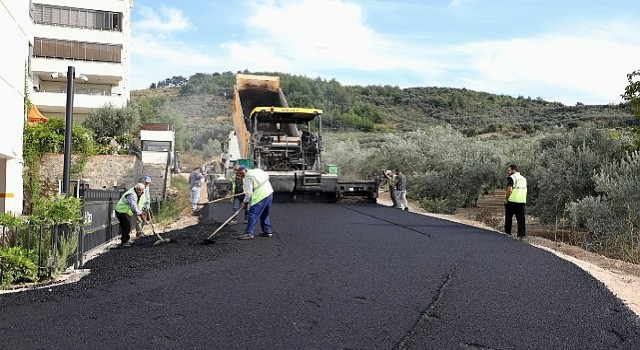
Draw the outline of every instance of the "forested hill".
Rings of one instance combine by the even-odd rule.
[[[459,88],[432,87],[400,88],[392,86],[346,86],[337,81],[278,73],[259,72],[254,74],[280,76],[282,88],[290,106],[319,108],[324,110],[323,120],[325,127],[338,131],[356,130],[365,131],[401,131],[414,130],[435,125],[449,125],[469,136],[486,133],[502,132],[507,133],[527,133],[555,126],[573,127],[586,124],[602,127],[625,127],[633,122],[633,113],[625,104],[615,105],[588,105],[566,106],[560,103],[546,101],[540,98],[499,95]],[[204,119],[217,118],[221,122],[231,114],[231,99],[236,73],[225,72],[208,74],[198,73],[188,78],[177,76],[152,84],[149,89],[133,91],[133,100],[143,104],[146,108],[169,110],[183,120],[187,131],[187,140],[194,142],[217,136],[230,130],[230,121],[225,130],[219,130],[216,134],[200,135],[197,140],[192,140],[200,130],[195,124]]]

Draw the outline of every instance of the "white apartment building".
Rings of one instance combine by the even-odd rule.
[[[2,64],[0,68],[0,100],[2,104],[2,122],[3,126],[0,130],[0,190],[0,213],[12,213],[19,216],[22,212],[23,202],[23,181],[22,177],[23,165],[23,129],[25,122],[25,92],[28,88],[29,81],[28,76],[29,50],[30,45],[33,41],[33,26],[29,16],[29,8],[23,1],[9,0],[0,0],[0,30],[3,45]]]
[[[33,82],[33,90],[30,94],[31,100],[46,117],[56,116],[64,118],[66,107],[67,78],[60,73],[66,74],[69,66],[75,67],[74,117],[81,117],[94,109],[110,104],[116,107],[124,107],[130,96],[130,46],[131,30],[130,15],[134,0],[31,0],[29,11],[34,24],[31,53],[31,75]]]
[[[25,98],[29,99],[47,117],[57,116],[64,117],[66,106],[66,78],[62,76],[54,77],[59,73],[66,74],[68,66],[74,66],[78,78],[81,74],[86,80],[75,80],[74,115],[81,116],[96,108],[109,104],[119,107],[125,106],[129,99],[130,53],[131,28],[130,19],[134,0],[0,0],[0,29],[3,47],[3,63],[0,67],[0,99],[4,113],[2,118],[3,126],[0,131],[0,213],[21,214],[23,209],[23,129],[26,121]]]

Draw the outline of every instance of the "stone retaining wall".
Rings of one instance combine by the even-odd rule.
[[[88,157],[82,171],[78,175],[71,174],[71,180],[81,179],[87,182],[90,188],[97,189],[127,189],[142,181],[144,176],[148,175],[153,179],[150,188],[151,197],[163,201],[165,192],[163,188],[168,188],[171,183],[171,172],[166,173],[167,177],[165,184],[165,164],[145,164],[134,155],[102,155]],[[42,195],[54,195],[58,193],[58,184],[62,179],[64,156],[60,154],[46,154],[41,161],[40,180],[43,190]],[[73,154],[71,163],[72,167],[79,162],[79,156]]]
[[[132,187],[143,175],[143,164],[135,155],[103,155],[87,157],[85,165],[80,173],[71,175],[71,180],[80,179],[84,180],[89,183],[90,188],[99,189],[128,188]],[[64,157],[62,154],[48,154],[43,156],[41,163],[40,178],[45,194],[57,194],[58,182],[62,180]],[[72,168],[76,165],[81,157],[73,155],[71,160]]]

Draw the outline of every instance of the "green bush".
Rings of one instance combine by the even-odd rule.
[[[23,226],[24,224],[24,220],[19,217],[17,217],[10,213],[0,213],[0,226],[10,227],[14,227]]]
[[[423,198],[420,202],[420,206],[427,211],[432,213],[443,214],[452,214],[456,212],[457,207],[454,202],[448,199],[444,198],[434,198],[436,199]]]
[[[108,105],[98,109],[92,110],[82,124],[86,128],[92,130],[96,138],[100,140],[104,140],[126,134],[132,134],[138,125],[140,120],[140,113],[133,105],[129,105],[123,108],[118,108],[111,105]]]
[[[64,195],[59,195],[57,196],[41,198],[35,202],[33,214],[34,216],[43,221],[50,223],[58,223],[79,224],[83,222],[83,218],[81,215],[82,204],[80,198],[68,197]]]
[[[567,207],[570,203],[595,194],[595,184],[593,176],[601,167],[609,161],[620,159],[623,155],[623,149],[620,141],[612,139],[607,132],[599,130],[583,129],[579,128],[552,134],[540,140],[539,147],[539,157],[535,168],[530,175],[532,180],[528,187],[531,191],[530,213],[536,215],[542,223],[558,225],[567,215]]]
[[[55,249],[55,262],[53,268],[54,274],[57,276],[62,272],[69,266],[68,261],[69,257],[75,253],[78,245],[79,226],[73,226],[68,228],[68,230],[61,230],[59,236],[59,240],[56,248]]]
[[[0,271],[2,278],[0,287],[5,288],[15,283],[24,282],[34,282],[38,280],[38,266],[30,257],[36,257],[35,253],[21,247],[8,247],[0,249]]]
[[[572,227],[581,233],[580,244],[597,252],[635,263],[640,262],[640,176],[640,153],[634,151],[625,159],[604,164],[601,169],[593,178],[597,195],[586,197],[573,203],[569,207],[569,211]]]

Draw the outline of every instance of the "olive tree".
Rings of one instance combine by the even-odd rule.
[[[569,209],[572,226],[580,232],[584,233],[580,238],[580,243],[586,248],[602,253],[606,252],[627,261],[640,262],[640,175],[640,154],[637,150],[624,159],[611,161],[605,164],[593,177],[596,194],[582,199],[571,204]]]
[[[595,194],[595,183],[592,177],[606,162],[619,159],[623,156],[624,152],[620,141],[610,138],[607,132],[601,130],[580,128],[567,131],[563,130],[541,139],[539,143],[539,159],[531,174],[534,181],[528,186],[531,190],[531,199],[530,212],[538,217],[542,223],[559,225],[566,218],[567,207],[570,203]]]
[[[125,134],[132,134],[139,125],[140,116],[138,109],[130,105],[123,108],[117,108],[112,105],[108,105],[101,108],[91,111],[82,125],[87,128],[91,129],[94,133],[97,140],[102,140],[106,138],[113,138]]]
[[[628,74],[627,75],[628,84],[625,88],[625,93],[620,96],[626,101],[628,101],[629,105],[633,110],[636,118],[640,118],[640,69]],[[631,127],[635,137],[634,146],[635,149],[640,149],[640,128],[636,126]]]

